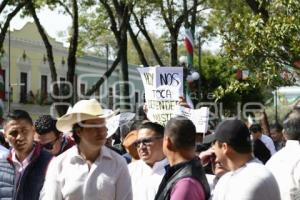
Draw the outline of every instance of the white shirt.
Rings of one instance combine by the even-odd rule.
[[[34,147],[26,158],[21,162],[17,159],[16,153],[14,149],[10,150],[12,151],[12,161],[15,168],[15,183],[14,187],[17,188],[19,187],[20,178],[21,179],[26,168],[29,164],[31,160],[33,153],[35,149],[35,147]]]
[[[152,168],[143,161],[141,160],[135,161],[129,164],[128,167],[131,178],[133,194],[133,200],[153,200],[156,194],[161,181],[165,173],[165,166],[169,164],[166,158],[161,161],[155,163]]]
[[[104,146],[102,148],[99,156],[89,169],[88,165],[85,161],[79,154],[77,144],[71,148],[52,160],[48,168],[43,189],[40,196],[40,199],[45,200],[117,200],[132,200],[132,192],[130,178],[125,159],[116,153]]]
[[[281,199],[284,200],[289,200],[294,199],[290,197],[290,190],[294,187],[296,187],[299,191],[300,189],[300,145],[298,141],[294,140],[287,140],[286,145],[273,156],[272,156],[266,164],[266,166],[273,174],[278,183],[280,189],[281,195]]]
[[[213,199],[212,198],[214,191],[215,187],[217,183],[220,178],[219,178],[212,174],[206,174],[206,178],[208,182],[210,188],[210,192],[211,196],[209,199]]]
[[[221,177],[218,182],[213,193],[213,200],[280,200],[280,195],[278,186],[274,177],[265,167],[258,159],[253,159],[240,168],[234,171],[228,172]]]
[[[269,150],[271,154],[272,155],[276,153],[275,145],[274,144],[273,140],[268,136],[264,134],[263,133],[260,139],[265,145]]]

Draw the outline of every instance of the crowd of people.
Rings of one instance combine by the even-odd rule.
[[[182,116],[173,116],[164,127],[157,123],[149,121],[142,108],[134,118],[120,124],[114,134],[108,134],[107,124],[112,116],[117,114],[112,111],[103,109],[100,103],[95,99],[78,101],[66,114],[56,120],[51,115],[42,115],[34,122],[28,112],[21,110],[14,110],[5,117],[3,124],[4,131],[0,147],[0,199],[33,200],[133,200],[286,200],[300,200],[300,108],[295,108],[288,113],[281,125],[277,123],[271,126],[269,135],[264,132],[259,124],[248,124],[238,119],[228,119],[220,122],[212,134],[197,133],[193,122]],[[199,143],[198,138],[199,134],[203,135]]]

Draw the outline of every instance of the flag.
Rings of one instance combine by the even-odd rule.
[[[191,32],[190,29],[185,29],[184,43],[186,50],[188,53],[189,54],[193,54],[193,50],[194,46],[193,41],[193,37]]]

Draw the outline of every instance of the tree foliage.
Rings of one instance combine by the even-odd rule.
[[[217,31],[221,36],[223,40],[223,56],[228,58],[227,67],[233,69],[249,70],[250,74],[249,78],[244,81],[231,80],[226,87],[221,87],[216,90],[216,94],[218,98],[222,98],[225,94],[250,91],[253,87],[259,90],[264,87],[269,87],[273,88],[277,86],[294,84],[295,77],[283,78],[283,72],[291,68],[295,68],[294,62],[299,60],[299,38],[300,19],[299,15],[300,7],[298,1],[293,0],[289,1],[274,0],[269,2],[268,4],[263,1],[256,1],[260,10],[257,12],[252,12],[253,8],[249,6],[249,1],[242,2],[240,1],[215,1],[215,9],[211,14],[211,19],[218,27]]]

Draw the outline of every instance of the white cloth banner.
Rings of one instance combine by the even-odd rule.
[[[161,125],[165,125],[170,118],[172,117],[173,111],[178,102],[180,96],[184,96],[183,93],[183,67],[146,67],[144,68],[138,68],[139,73],[140,72],[144,87],[145,91],[145,95],[147,108],[147,116],[150,121],[157,122],[161,124]]]

